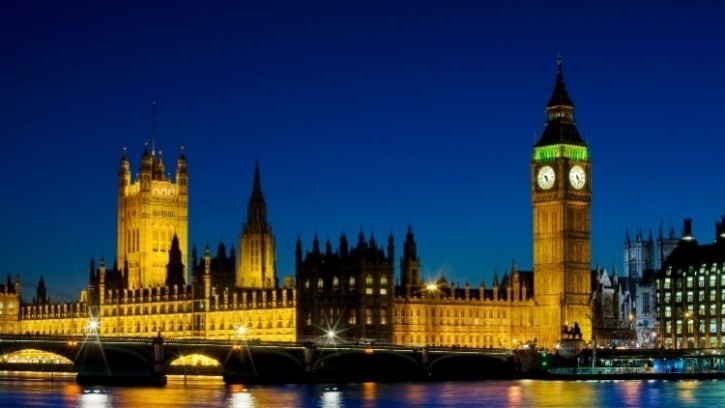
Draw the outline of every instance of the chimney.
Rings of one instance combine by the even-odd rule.
[[[684,221],[683,225],[683,229],[682,240],[690,241],[694,239],[692,235],[692,219],[690,218],[685,218]]]

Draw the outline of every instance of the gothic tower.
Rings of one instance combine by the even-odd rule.
[[[252,193],[248,203],[247,214],[247,220],[243,226],[239,241],[237,276],[236,283],[238,287],[255,288],[277,288],[277,283],[274,238],[270,226],[267,221],[267,208],[261,187],[258,161],[255,165],[255,173]]]
[[[178,239],[180,251],[186,256],[188,251],[188,174],[186,158],[182,150],[177,162],[175,182],[166,172],[162,152],[155,150],[155,141],[150,152],[145,148],[142,156],[140,173],[134,180],[131,176],[130,165],[125,148],[120,163],[118,179],[117,258],[118,262],[128,263],[128,276],[123,277],[130,288],[162,286],[166,283],[166,265],[169,260],[168,254],[175,233]],[[152,132],[152,140],[156,138]]]
[[[559,340],[563,324],[571,327],[576,322],[582,330],[584,338],[591,338],[591,326],[589,300],[591,289],[590,209],[591,203],[591,164],[587,145],[578,132],[574,118],[574,106],[566,89],[563,79],[561,58],[559,57],[556,81],[552,95],[546,107],[546,123],[543,133],[534,148],[531,166],[531,188],[533,212],[533,240],[534,294],[537,305],[537,322],[540,345],[551,347]]]
[[[417,255],[417,247],[411,226],[409,226],[403,248],[403,255],[400,266],[401,270],[401,286],[405,292],[406,296],[410,296],[414,292],[420,289],[420,259]]]

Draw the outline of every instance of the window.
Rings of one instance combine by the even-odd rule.
[[[380,323],[383,325],[387,324],[387,316],[386,318],[387,313],[387,309],[383,308],[381,308],[380,311]]]
[[[349,279],[349,291],[354,291],[355,289],[356,281],[354,276],[350,276]]]
[[[368,324],[372,324],[373,322],[373,312],[372,308],[366,308],[365,313],[365,323]]]
[[[336,275],[333,279],[333,289],[337,290],[339,286],[339,280],[337,276]]]
[[[373,283],[373,279],[371,275],[369,273],[366,277],[366,285],[371,286]]]
[[[324,282],[322,278],[318,278],[317,285],[317,287],[318,291],[322,291],[324,288]]]
[[[649,314],[650,312],[650,300],[649,293],[644,293],[643,296],[643,313],[645,314]]]
[[[356,311],[355,309],[350,309],[348,315],[348,323],[353,325],[357,324]]]

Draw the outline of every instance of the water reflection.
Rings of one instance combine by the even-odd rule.
[[[93,408],[124,407],[225,408],[304,407],[325,408],[356,407],[450,407],[462,408],[487,406],[588,408],[607,407],[623,407],[672,408],[690,406],[721,406],[725,396],[725,381],[502,381],[378,384],[373,383],[334,385],[275,385],[263,386],[225,385],[220,378],[188,378],[185,383],[182,378],[171,378],[167,387],[84,387],[76,385],[73,379],[43,379],[17,376],[3,379],[0,371],[0,407],[20,406]]]
[[[103,408],[110,407],[109,396],[106,392],[99,390],[86,390],[79,396],[78,403],[78,408]]]
[[[326,387],[322,393],[320,398],[320,402],[319,406],[322,408],[339,408],[344,407],[342,396],[342,392],[336,387]]]
[[[696,381],[686,381],[677,383],[678,399],[685,402],[689,405],[696,405],[697,401],[697,389],[699,386],[700,382]]]
[[[251,408],[256,406],[256,402],[254,396],[247,389],[240,385],[234,385],[230,387],[231,394],[230,399],[229,408]]]

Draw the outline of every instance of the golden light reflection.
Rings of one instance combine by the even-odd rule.
[[[173,366],[221,366],[221,364],[216,360],[206,356],[199,354],[190,354],[192,355],[183,356],[173,361],[170,365]]]
[[[63,388],[63,394],[66,399],[70,401],[74,401],[77,400],[82,392],[82,389],[80,385],[74,383],[72,384],[66,384]]]
[[[696,404],[697,401],[696,396],[696,392],[698,387],[700,383],[697,381],[685,381],[683,382],[677,382],[677,393],[680,401],[681,401],[687,405]]]
[[[366,382],[362,384],[362,395],[363,401],[375,403],[377,393],[376,388],[376,383],[372,382]]]

